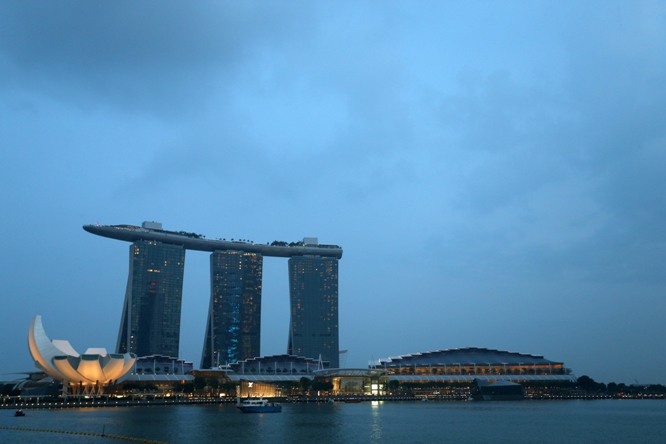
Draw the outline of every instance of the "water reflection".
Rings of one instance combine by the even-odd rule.
[[[636,437],[640,437],[640,442],[662,442],[666,432],[666,404],[660,401],[610,401],[564,401],[485,403],[476,404],[456,402],[365,402],[357,404],[334,403],[302,404],[284,404],[282,413],[262,414],[242,414],[233,405],[207,406],[175,406],[50,410],[27,410],[25,418],[14,418],[12,410],[0,410],[0,427],[23,427],[37,429],[74,431],[122,435],[151,440],[175,442],[220,443],[313,442],[317,444],[340,443],[421,442],[512,442],[516,436],[538,437],[538,441],[547,443],[566,442],[636,442]],[[93,442],[86,438],[62,434],[0,429],[0,442],[43,443],[55,444],[77,442]]]
[[[370,442],[377,443],[381,441],[383,436],[382,431],[382,422],[380,406],[380,401],[371,401],[371,423],[370,438]]]

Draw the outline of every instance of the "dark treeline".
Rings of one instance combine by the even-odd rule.
[[[611,394],[622,393],[636,394],[637,393],[649,393],[662,394],[666,393],[666,386],[659,384],[642,385],[638,384],[628,385],[621,383],[610,382],[606,384],[594,381],[591,377],[584,375],[577,379],[577,385],[579,389],[591,392],[603,392]]]

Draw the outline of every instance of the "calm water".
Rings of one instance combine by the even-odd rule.
[[[508,443],[512,442],[649,443],[666,443],[666,400],[603,400],[599,401],[537,401],[477,403],[469,402],[399,402],[347,404],[341,403],[306,404],[285,404],[281,414],[242,414],[232,405],[208,406],[193,405],[59,410],[28,410],[24,418],[14,418],[12,410],[0,410],[0,427],[24,427],[115,434],[147,439],[181,443],[278,443],[282,442],[349,443],[411,442],[418,443],[447,442]],[[50,433],[0,430],[0,443],[88,443],[123,442],[107,438]]]

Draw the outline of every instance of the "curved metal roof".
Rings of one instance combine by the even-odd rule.
[[[230,380],[235,381],[267,382],[294,381],[299,381],[303,377],[313,377],[313,374],[305,375],[267,375],[245,374],[235,374],[229,373],[227,375]]]
[[[314,372],[315,376],[328,377],[378,377],[384,375],[386,372],[382,369],[372,369],[342,368],[340,369],[331,369],[319,370]]]
[[[377,377],[385,374],[385,371],[380,369],[325,369],[323,370],[317,370],[307,374],[282,375],[276,374],[265,375],[228,373],[227,376],[233,381],[273,382],[286,381],[298,381],[304,377],[311,379],[315,377]]]
[[[405,355],[391,358],[385,361],[380,361],[379,366],[388,367],[413,366],[436,365],[536,365],[563,364],[560,362],[550,361],[541,356],[483,348],[469,347],[425,352]]]
[[[169,382],[184,381],[191,382],[194,380],[194,376],[187,374],[186,375],[180,374],[151,375],[150,375],[127,374],[119,379],[118,382],[144,382],[148,381],[159,382]]]

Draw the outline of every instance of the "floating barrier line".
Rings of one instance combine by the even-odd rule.
[[[88,436],[92,436],[112,439],[151,444],[168,444],[167,442],[133,437],[118,435],[104,433],[84,432],[61,430],[56,430],[42,429],[23,427],[14,427],[0,426],[0,430],[25,431],[31,432],[54,433]]]

